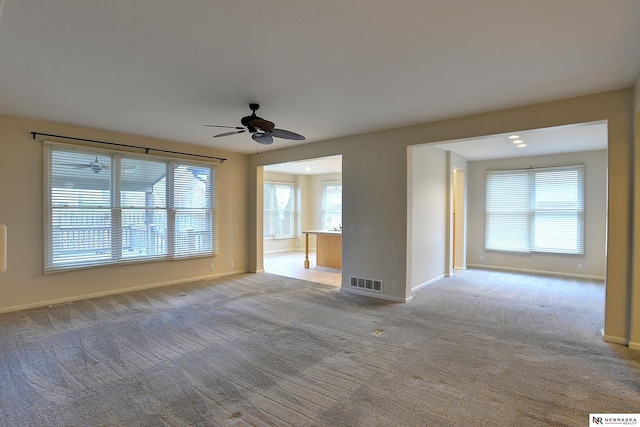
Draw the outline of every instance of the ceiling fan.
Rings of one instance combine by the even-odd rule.
[[[275,128],[275,124],[272,122],[257,116],[255,111],[259,109],[259,104],[251,103],[248,107],[253,111],[251,115],[243,117],[241,121],[242,126],[234,126],[206,125],[203,126],[214,127],[227,128],[236,129],[233,131],[218,134],[213,137],[220,137],[238,134],[249,131],[253,140],[261,144],[267,145],[273,143],[273,137],[292,140],[304,140],[305,137],[296,133],[287,130]]]
[[[106,165],[98,160],[98,157],[96,156],[94,161],[87,163],[60,163],[60,165],[69,166],[73,167],[75,169],[82,169],[87,168],[95,173],[99,173],[103,170],[109,170],[110,166]],[[130,166],[124,165],[120,167],[123,169],[134,169],[136,166]]]

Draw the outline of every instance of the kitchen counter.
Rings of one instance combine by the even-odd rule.
[[[304,268],[309,268],[310,265],[308,256],[309,250],[309,234],[313,234],[316,235],[316,265],[334,268],[342,268],[342,230],[307,230],[301,232],[305,234],[305,257]]]

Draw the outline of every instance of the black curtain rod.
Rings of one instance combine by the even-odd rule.
[[[158,149],[147,147],[136,146],[117,143],[96,140],[72,137],[52,134],[36,132],[31,132],[33,140],[35,140],[37,135],[59,138],[95,143],[111,145],[123,147],[134,148],[144,150],[147,155],[150,151],[154,151],[167,153],[199,157],[201,158],[214,159],[219,160],[221,164],[228,159],[214,156],[209,156],[197,154],[188,153],[166,150]]]

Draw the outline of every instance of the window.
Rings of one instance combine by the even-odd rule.
[[[485,249],[516,252],[537,252],[579,254],[584,254],[584,165],[562,167],[501,171],[486,171]]]
[[[322,223],[324,229],[328,230],[341,228],[342,224],[342,186],[341,182],[325,182],[323,186],[322,213]]]
[[[44,184],[45,272],[49,272],[101,265],[129,262],[183,258],[216,254],[217,240],[215,226],[215,166],[178,159],[138,155],[124,152],[102,151],[62,144],[44,143]]]
[[[265,238],[291,238],[295,237],[295,184],[287,183],[264,182],[264,218],[263,225]]]

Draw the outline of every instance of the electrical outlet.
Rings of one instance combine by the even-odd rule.
[[[577,270],[582,270],[582,264],[577,264]]]
[[[430,269],[427,269],[427,276],[430,277]]]
[[[481,255],[479,259],[481,260],[479,261],[484,261],[484,256]]]
[[[392,282],[392,283],[391,285],[393,290],[395,290],[397,286],[397,283],[396,282]]]
[[[214,264],[210,264],[210,271],[214,271]]]
[[[231,267],[234,267],[234,261],[231,261],[230,264]]]

